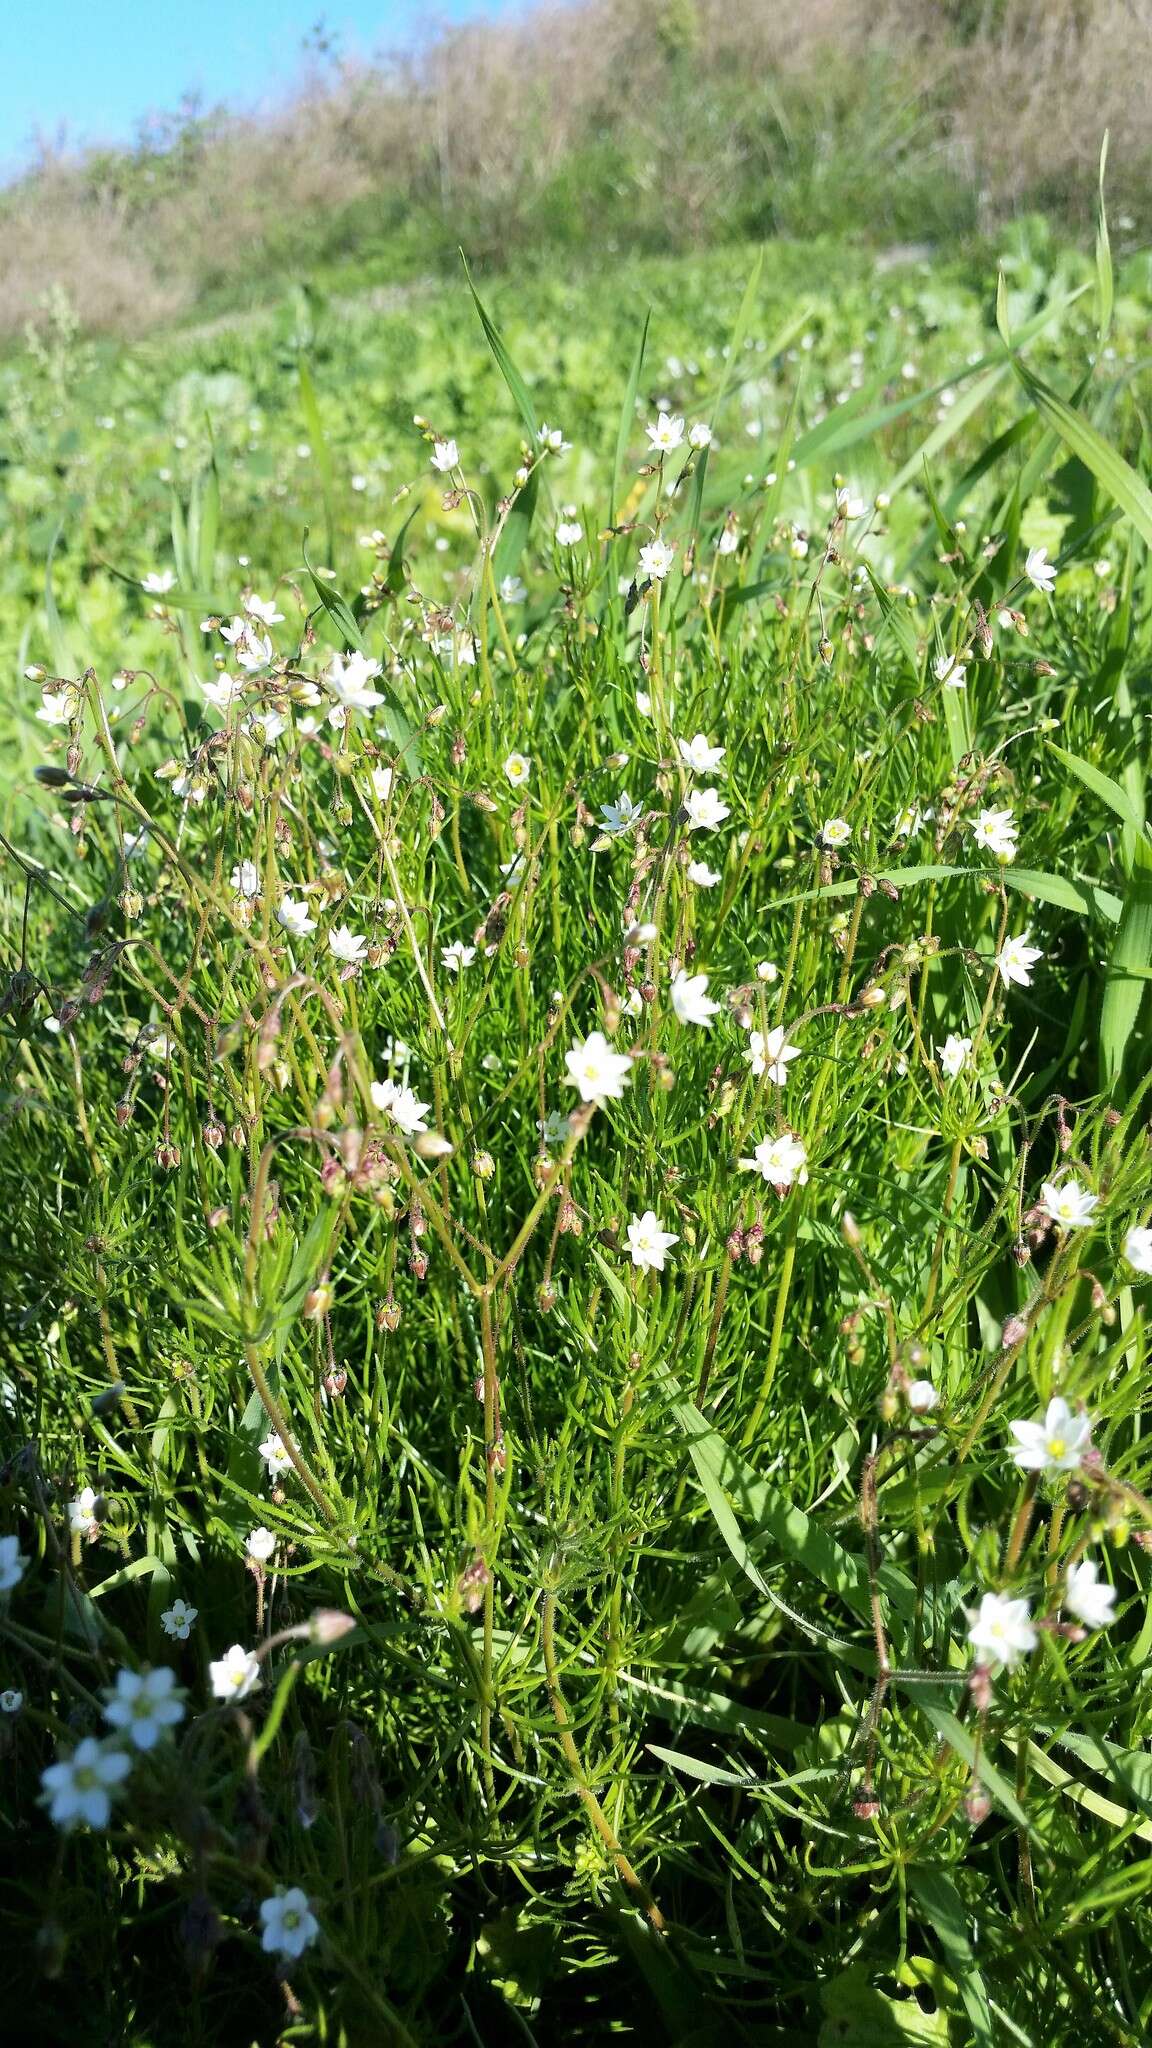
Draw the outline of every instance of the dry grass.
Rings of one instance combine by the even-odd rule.
[[[1152,130],[1146,81],[1152,66],[1152,0],[956,0],[929,9],[922,0],[814,0],[801,11],[774,0],[668,0],[658,11],[638,0],[589,0],[578,6],[542,6],[510,23],[474,25],[435,36],[421,52],[372,68],[309,76],[275,116],[218,115],[182,128],[167,151],[46,162],[0,206],[0,327],[19,328],[51,286],[62,286],[90,328],[129,330],[171,319],[204,295],[394,240],[409,267],[431,268],[459,238],[488,259],[521,257],[551,243],[675,246],[768,231],[834,227],[884,236],[992,224],[1020,207],[1044,206],[1078,218],[1089,208],[1102,129],[1111,128],[1113,193],[1137,206],[1152,182]]]

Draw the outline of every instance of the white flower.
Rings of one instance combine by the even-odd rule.
[[[67,1513],[69,1529],[73,1532],[89,1531],[97,1525],[96,1508],[99,1496],[91,1486],[85,1486],[77,1497],[68,1503]]]
[[[253,1651],[246,1650],[239,1644],[233,1644],[221,1659],[209,1662],[209,1675],[213,1696],[222,1700],[238,1701],[247,1697],[261,1685],[261,1668],[259,1660]]]
[[[381,693],[370,687],[374,679],[380,675],[380,664],[357,651],[344,656],[334,654],[326,676],[327,683],[338,704],[346,710],[369,711],[384,701]]]
[[[968,1064],[972,1050],[972,1038],[965,1036],[960,1036],[953,1033],[948,1035],[942,1047],[937,1047],[937,1055],[942,1073],[945,1079],[950,1081],[956,1079]]]
[[[172,1638],[183,1641],[188,1640],[192,1627],[198,1616],[198,1610],[178,1597],[169,1609],[162,1612],[160,1618],[163,1629]]]
[[[126,1668],[119,1671],[104,1710],[104,1719],[124,1735],[131,1745],[144,1752],[153,1749],[166,1729],[173,1727],[184,1718],[185,1707],[172,1670],[166,1666],[138,1673]]]
[[[1012,1669],[1037,1646],[1037,1633],[1031,1622],[1028,1600],[995,1593],[984,1593],[977,1613],[969,1612],[968,1642],[983,1662]]]
[[[200,688],[207,704],[221,712],[227,712],[235,701],[244,693],[245,685],[241,679],[232,677],[222,672],[214,681],[200,683]]]
[[[307,903],[285,894],[281,899],[275,911],[277,922],[293,937],[302,937],[315,929],[315,921],[309,917]]]
[[[854,520],[864,516],[868,508],[866,501],[853,493],[848,486],[842,486],[836,490],[836,506],[839,513],[848,520]]]
[[[527,588],[523,581],[516,575],[506,575],[501,581],[498,587],[499,601],[506,606],[523,602],[528,595]]]
[[[1091,1446],[1092,1417],[1088,1413],[1075,1414],[1063,1397],[1057,1396],[1050,1400],[1043,1418],[1038,1421],[1015,1421],[1009,1426],[1017,1444],[1011,1455],[1014,1462],[1022,1469],[1030,1471],[1070,1471],[1076,1469]]]
[[[635,693],[635,701],[638,714],[642,717],[647,717],[651,715],[651,697],[649,692],[638,689]]]
[[[626,833],[642,815],[642,806],[631,799],[627,792],[621,792],[616,802],[603,805],[601,811],[601,824],[603,832],[614,835]]]
[[[942,686],[957,689],[965,689],[967,680],[967,669],[965,663],[956,655],[945,653],[933,660],[933,673],[936,679]]]
[[[639,549],[639,569],[643,575],[657,581],[662,581],[669,573],[676,559],[676,551],[669,543],[657,537]]]
[[[712,429],[707,423],[697,422],[689,429],[688,440],[690,446],[696,449],[703,449],[712,446],[714,437]]]
[[[717,543],[717,551],[720,556],[725,557],[732,555],[737,551],[740,539],[739,529],[736,525],[728,523],[722,530]]]
[[[275,599],[264,601],[256,593],[250,593],[243,601],[245,610],[250,616],[258,619],[264,624],[269,626],[283,621],[283,615],[276,607]]]
[[[910,1383],[906,1390],[906,1397],[909,1408],[915,1413],[928,1413],[938,1405],[940,1397],[932,1382],[926,1379],[919,1379]]]
[[[245,629],[243,639],[236,641],[234,647],[235,658],[241,667],[251,671],[267,666],[273,661],[275,649],[269,636],[258,634],[249,624]]]
[[[708,773],[718,768],[727,750],[713,745],[703,733],[698,733],[690,740],[680,739],[677,744],[681,759],[688,768],[697,773]]]
[[[555,531],[556,542],[561,547],[569,548],[577,545],[583,539],[583,528],[579,521],[570,519],[562,519],[557,524]]]
[[[685,871],[688,881],[698,887],[708,889],[716,886],[722,879],[721,873],[709,867],[706,862],[697,860],[689,863]]]
[[[79,1743],[71,1756],[46,1768],[41,1775],[50,1817],[57,1826],[66,1829],[82,1822],[94,1828],[104,1828],[110,1819],[112,1790],[120,1785],[131,1769],[131,1758],[126,1752],[111,1745],[106,1746],[94,1737],[87,1737]]]
[[[264,1564],[273,1556],[277,1542],[276,1534],[265,1527],[260,1526],[250,1532],[246,1540],[246,1552],[248,1557],[255,1562]]]
[[[1026,558],[1024,574],[1038,591],[1048,594],[1052,592],[1057,574],[1056,570],[1047,560],[1047,547],[1038,547],[1030,550]]]
[[[710,1027],[712,1018],[720,1009],[720,1004],[707,996],[708,973],[690,974],[680,969],[672,980],[670,992],[674,1013],[681,1024]]]
[[[234,893],[247,900],[252,900],[259,895],[261,878],[257,865],[252,860],[244,860],[237,864],[230,873],[230,885]]]
[[[809,541],[803,534],[795,534],[792,538],[789,545],[789,554],[793,560],[802,560],[806,558],[809,552]]]
[[[655,1213],[650,1209],[641,1216],[633,1216],[627,1228],[627,1237],[633,1266],[642,1270],[664,1271],[666,1253],[679,1239],[677,1235],[665,1231]]]
[[[919,831],[927,815],[915,806],[907,806],[899,814],[892,827],[892,838],[905,840]]]
[[[476,957],[476,947],[468,946],[457,940],[441,948],[441,958],[444,969],[457,976],[462,969],[471,965]]]
[[[151,572],[141,579],[141,588],[150,594],[165,595],[175,586],[176,578],[174,572],[169,569],[159,572]]]
[[[711,788],[693,788],[686,795],[684,806],[688,831],[715,830],[730,813],[729,807],[723,803],[717,791]]]
[[[800,1048],[787,1042],[785,1027],[777,1026],[764,1033],[754,1029],[749,1035],[749,1051],[743,1056],[750,1064],[753,1076],[758,1078],[766,1074],[775,1085],[782,1086],[788,1081],[787,1065],[800,1054]]]
[[[787,1131],[779,1135],[762,1139],[751,1158],[741,1158],[738,1163],[741,1169],[758,1171],[764,1179],[779,1191],[784,1191],[794,1185],[804,1185],[808,1182],[806,1146],[793,1134]]]
[[[1046,1182],[1042,1184],[1042,1209],[1052,1222],[1066,1229],[1084,1228],[1089,1224],[1101,1198],[1083,1187],[1076,1179],[1072,1178],[1061,1184]]]
[[[0,1692],[0,1712],[11,1715],[18,1713],[23,1705],[24,1696],[22,1692],[13,1688],[7,1688]]]
[[[262,1948],[267,1953],[296,1960],[314,1943],[320,1932],[319,1924],[312,1910],[306,1893],[298,1886],[278,1892],[260,1904],[260,1917],[263,1924]]]
[[[583,1043],[574,1044],[565,1057],[568,1074],[568,1085],[576,1085],[582,1100],[602,1105],[607,1099],[621,1099],[632,1063],[631,1056],[613,1051],[602,1032],[594,1029]]]
[[[835,817],[825,821],[820,830],[820,839],[826,847],[836,848],[845,845],[851,837],[851,827],[844,819]]]
[[[990,852],[1003,861],[1010,861],[1015,858],[1017,847],[1016,835],[1017,829],[1011,809],[983,809],[973,824],[973,835],[977,845]]]
[[[392,767],[374,767],[371,772],[371,778],[373,791],[378,800],[386,803],[391,794],[394,780],[394,772]]]
[[[1044,957],[1041,950],[1029,945],[1030,931],[1026,930],[1021,934],[1008,938],[1004,943],[996,959],[996,965],[1006,985],[1017,984],[1025,987],[1031,984],[1031,968]]]
[[[766,959],[760,961],[756,967],[756,977],[762,982],[773,984],[778,978],[778,969],[775,963]]]
[[[1124,1257],[1135,1272],[1141,1275],[1152,1275],[1152,1228],[1133,1226],[1126,1235],[1124,1246]]]
[[[37,719],[52,727],[68,724],[76,715],[78,708],[78,693],[72,688],[66,688],[58,692],[44,693],[40,707],[35,714]]]
[[[551,427],[548,423],[544,422],[537,431],[537,443],[550,452],[557,453],[566,452],[572,445],[564,439],[563,429]]]
[[[443,474],[448,474],[459,465],[459,453],[456,441],[451,438],[434,443],[431,458],[431,463],[434,469]]]
[[[425,1117],[432,1104],[419,1101],[411,1088],[387,1080],[383,1082],[373,1082],[370,1087],[370,1095],[373,1105],[387,1115],[405,1135],[413,1136],[427,1130]]]
[[[27,1563],[27,1558],[19,1551],[19,1538],[14,1535],[0,1536],[0,1594],[12,1591],[21,1582]]]
[[[271,1432],[259,1446],[259,1454],[265,1463],[269,1479],[274,1481],[293,1469],[291,1458],[277,1432]]]
[[[531,765],[530,759],[519,752],[512,752],[503,762],[503,771],[510,784],[514,787],[521,787],[529,780]]]
[[[353,965],[358,964],[365,958],[368,942],[364,936],[353,934],[346,923],[337,928],[330,929],[327,936],[329,949],[333,956],[342,962]]]
[[[682,445],[684,438],[684,421],[682,417],[673,417],[665,412],[660,412],[656,421],[647,426],[646,433],[652,450],[662,453],[673,451]]]
[[[1097,1629],[1108,1625],[1113,1621],[1118,1589],[1098,1577],[1098,1567],[1093,1560],[1085,1559],[1068,1569],[1063,1605],[1075,1618],[1088,1628]]]
[[[552,1111],[543,1119],[537,1119],[537,1128],[546,1147],[551,1147],[565,1143],[571,1134],[571,1120],[561,1111]]]
[[[243,723],[240,730],[249,735],[261,746],[272,746],[280,738],[287,728],[287,721],[281,714],[270,710],[261,710],[249,716]],[[302,720],[301,729],[305,726]]]

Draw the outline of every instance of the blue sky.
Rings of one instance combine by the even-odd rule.
[[[511,10],[511,0],[437,0],[432,10],[413,0],[298,0],[0,0],[0,176],[19,170],[37,133],[52,141],[63,128],[71,142],[131,140],[144,117],[176,108],[185,92],[198,91],[208,103],[258,104],[282,94],[301,68],[303,39],[320,17],[345,54],[363,56],[411,41],[422,23]]]

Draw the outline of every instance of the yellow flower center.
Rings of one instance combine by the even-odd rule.
[[[1057,1436],[1049,1438],[1047,1447],[1049,1455],[1055,1459],[1060,1459],[1065,1455],[1067,1447],[1066,1440]]]

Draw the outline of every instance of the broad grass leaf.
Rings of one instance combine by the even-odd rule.
[[[643,325],[624,393],[615,449],[609,503],[609,526],[616,525],[621,480],[628,447],[636,422],[636,402],[645,354],[651,317],[650,308],[645,314]]]
[[[461,257],[469,289],[489,347],[527,430],[529,439],[535,444],[538,429],[537,417],[524,380],[513,361],[499,331],[492,321],[476,289],[467,260],[461,250]]]
[[[1134,867],[1126,888],[1119,923],[1109,959],[1100,1017],[1099,1041],[1103,1080],[1113,1095],[1117,1092],[1145,998],[1145,979],[1152,964],[1152,853],[1142,840],[1136,844]]]
[[[1017,376],[1040,414],[1046,419],[1063,442],[1092,472],[1102,487],[1129,517],[1146,543],[1152,546],[1152,492],[1124,458],[1077,409],[1053,391],[1014,355],[1013,366]]]
[[[1112,777],[1078,755],[1050,742],[1050,751],[1089,789],[1095,794],[1130,828],[1137,833],[1142,832],[1144,821],[1142,809],[1138,808],[1130,794]]]
[[[996,2037],[988,1994],[974,1957],[968,1932],[967,1915],[955,1882],[947,1872],[937,1867],[929,1868],[911,1864],[908,1869],[909,1888],[929,1920],[940,1941],[947,1960],[958,1984],[977,2048],[995,2048]]]

